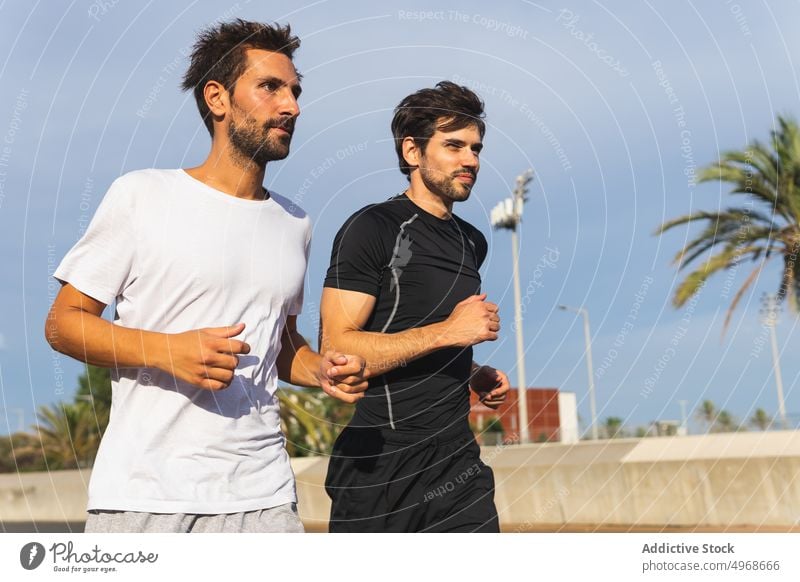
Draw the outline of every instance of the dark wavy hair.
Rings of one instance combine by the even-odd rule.
[[[192,90],[201,116],[209,132],[213,136],[212,116],[204,98],[204,87],[211,80],[221,83],[229,92],[233,92],[237,79],[246,71],[246,49],[260,49],[283,54],[292,60],[294,51],[300,46],[300,40],[291,34],[290,25],[267,24],[237,19],[207,28],[201,31],[193,48],[190,65],[183,78],[182,89],[186,91]]]
[[[408,165],[403,157],[402,144],[405,137],[412,137],[424,153],[428,142],[436,130],[448,132],[474,125],[479,131],[482,139],[485,133],[484,112],[484,103],[472,90],[449,81],[441,81],[433,88],[422,89],[404,98],[396,108],[391,126],[401,172],[409,177],[414,167]]]

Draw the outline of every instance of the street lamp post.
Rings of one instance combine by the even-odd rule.
[[[522,218],[523,206],[527,198],[527,186],[533,178],[533,173],[530,169],[516,178],[516,186],[511,197],[500,202],[491,212],[491,222],[493,227],[497,229],[506,229],[511,231],[513,273],[514,277],[515,312],[516,341],[517,347],[518,407],[520,434],[520,443],[530,442],[527,409],[527,389],[525,377],[524,350],[521,305],[521,295],[519,269],[519,257],[517,228]]]
[[[679,436],[688,436],[688,423],[686,410],[687,400],[678,400],[681,410],[681,425],[680,429],[678,433]]]
[[[779,311],[779,304],[776,296],[769,294],[763,294],[762,299],[761,319],[763,325],[769,327],[770,331],[773,369],[775,377],[777,393],[780,421],[783,429],[788,429],[783,390],[783,385],[779,359],[779,352],[775,327],[776,327]]]
[[[573,312],[581,314],[583,318],[586,358],[589,383],[589,390],[591,413],[591,430],[592,440],[598,440],[598,428],[596,411],[595,388],[592,359],[590,327],[589,320],[589,314],[586,308],[577,308],[565,305],[558,305],[559,309]]]

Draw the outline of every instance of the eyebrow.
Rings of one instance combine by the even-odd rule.
[[[451,138],[445,138],[443,141],[445,145],[454,145],[458,147],[464,147],[468,145],[465,141],[459,139]],[[471,149],[479,151],[483,150],[483,146],[482,142],[477,142],[471,146]]]
[[[272,76],[264,76],[259,78],[258,79],[258,84],[261,85],[270,82],[274,83],[282,87],[285,86],[289,86],[289,83],[282,79],[278,77]],[[295,98],[298,98],[302,92],[302,88],[299,83],[296,83],[290,86]],[[299,73],[297,75],[298,79],[302,78]]]

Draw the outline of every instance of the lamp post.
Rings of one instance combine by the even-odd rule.
[[[687,400],[678,400],[681,410],[681,426],[678,432],[679,436],[688,436],[688,423],[686,410]]]
[[[527,403],[527,389],[525,377],[523,333],[522,328],[521,295],[519,269],[519,257],[517,228],[522,218],[523,206],[527,199],[528,185],[533,180],[533,171],[529,169],[516,178],[516,184],[511,197],[500,202],[491,212],[491,224],[496,229],[506,229],[511,231],[512,257],[514,280],[515,310],[515,318],[517,353],[518,408],[520,432],[520,443],[530,442],[529,433]]]
[[[778,300],[776,296],[771,294],[763,294],[762,299],[761,320],[763,325],[769,327],[770,331],[772,354],[773,369],[775,377],[777,393],[780,420],[783,430],[788,428],[783,391],[783,385],[779,359],[779,353],[775,328],[777,323],[778,315],[780,310]]]
[[[578,308],[565,305],[558,305],[559,309],[578,313],[583,316],[584,332],[586,356],[589,384],[589,389],[591,413],[591,430],[592,440],[598,440],[598,428],[596,411],[595,388],[592,359],[590,327],[588,310],[582,307]]]

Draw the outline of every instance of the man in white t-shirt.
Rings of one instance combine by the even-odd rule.
[[[113,387],[111,419],[101,444],[91,477],[86,532],[304,531],[297,516],[294,478],[280,428],[277,379],[303,386],[320,386],[327,394],[352,403],[366,390],[362,358],[330,352],[321,355],[312,351],[295,327],[301,307],[311,228],[308,216],[289,200],[262,187],[267,162],[287,157],[296,117],[301,84],[291,58],[299,43],[289,28],[236,20],[203,31],[197,40],[183,87],[193,90],[201,115],[213,139],[210,154],[202,165],[185,170],[145,170],[128,173],[113,182],[82,239],[67,254],[54,274],[63,284],[47,318],[46,335],[54,349],[91,364],[112,368]],[[116,301],[114,324],[102,319],[103,308]]]

